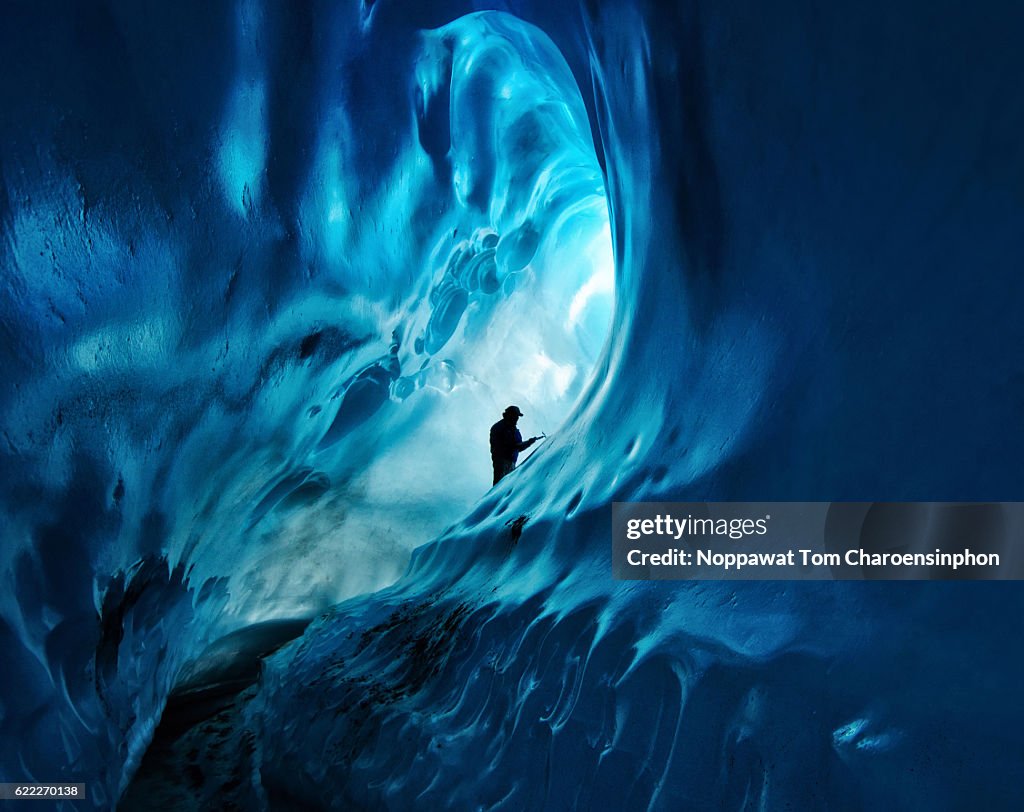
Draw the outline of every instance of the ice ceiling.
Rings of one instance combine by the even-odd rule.
[[[0,29],[2,111],[0,387],[0,640],[6,657],[0,700],[0,761],[4,780],[86,780],[92,807],[109,808],[132,779],[180,668],[214,639],[254,621],[320,613],[304,637],[266,662],[263,680],[228,738],[237,801],[258,806],[437,808],[840,808],[1008,806],[1020,788],[1021,591],[1016,584],[634,584],[610,580],[608,502],[631,499],[1019,499],[1024,394],[1021,259],[1024,103],[1009,77],[1020,76],[1019,10],[861,3],[808,10],[801,2],[757,9],[653,2],[472,4],[451,2],[161,4],[112,1],[85,5],[7,4]],[[524,467],[490,491],[486,429],[512,401],[525,410],[524,432],[553,435]]]

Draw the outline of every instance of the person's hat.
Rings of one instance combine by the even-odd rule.
[[[524,413],[520,410],[518,406],[510,405],[505,410],[503,413],[503,416],[513,415],[524,416]]]

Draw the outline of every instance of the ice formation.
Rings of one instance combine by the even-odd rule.
[[[180,670],[212,642],[253,623],[317,616],[303,637],[269,658],[230,735],[235,800],[292,808],[1011,808],[1023,777],[1020,629],[1024,595],[1018,584],[615,583],[610,576],[609,503],[629,499],[1020,499],[1023,185],[1020,8],[868,3],[753,8],[692,3],[415,2],[151,4],[111,1],[85,5],[7,4],[3,12],[0,342],[1,574],[0,779],[87,782],[87,808],[110,808],[132,780]],[[485,429],[513,401],[551,438],[518,470],[490,491]]]

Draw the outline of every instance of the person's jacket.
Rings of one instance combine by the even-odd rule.
[[[501,419],[490,428],[490,444],[492,460],[497,461],[510,461],[515,465],[519,453],[532,445],[534,440],[523,441],[521,434],[517,428],[505,419]]]

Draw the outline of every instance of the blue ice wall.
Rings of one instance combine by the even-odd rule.
[[[4,634],[16,665],[6,677],[3,761],[9,777],[87,776],[101,806],[119,794],[145,748],[178,668],[216,636],[252,622],[313,614],[347,597],[392,583],[407,566],[411,550],[466,513],[490,482],[486,430],[511,400],[523,406],[539,430],[557,428],[579,396],[608,334],[614,278],[607,202],[586,108],[571,72],[549,37],[507,15],[389,29],[375,51],[353,47],[370,22],[358,7],[288,9],[242,2],[161,9],[130,3],[5,8],[3,203],[3,494]]]
[[[1022,177],[1019,12],[1012,4],[912,7],[613,3],[502,3],[514,16],[462,17],[469,5],[440,3],[87,5],[5,7],[3,31],[2,336],[2,628],[6,652],[0,727],[4,778],[87,779],[97,806],[107,806],[131,777],[178,667],[210,639],[249,621],[311,612],[395,580],[411,547],[427,541],[398,585],[327,611],[300,642],[271,660],[238,739],[257,742],[245,775],[265,802],[407,807],[1009,808],[1021,779],[1021,591],[1013,584],[616,584],[610,580],[607,504],[614,499],[1020,499]],[[487,495],[485,426],[508,400],[521,400],[538,430],[566,423],[526,465]],[[608,245],[614,249],[615,304],[608,344],[602,345],[610,307]]]

